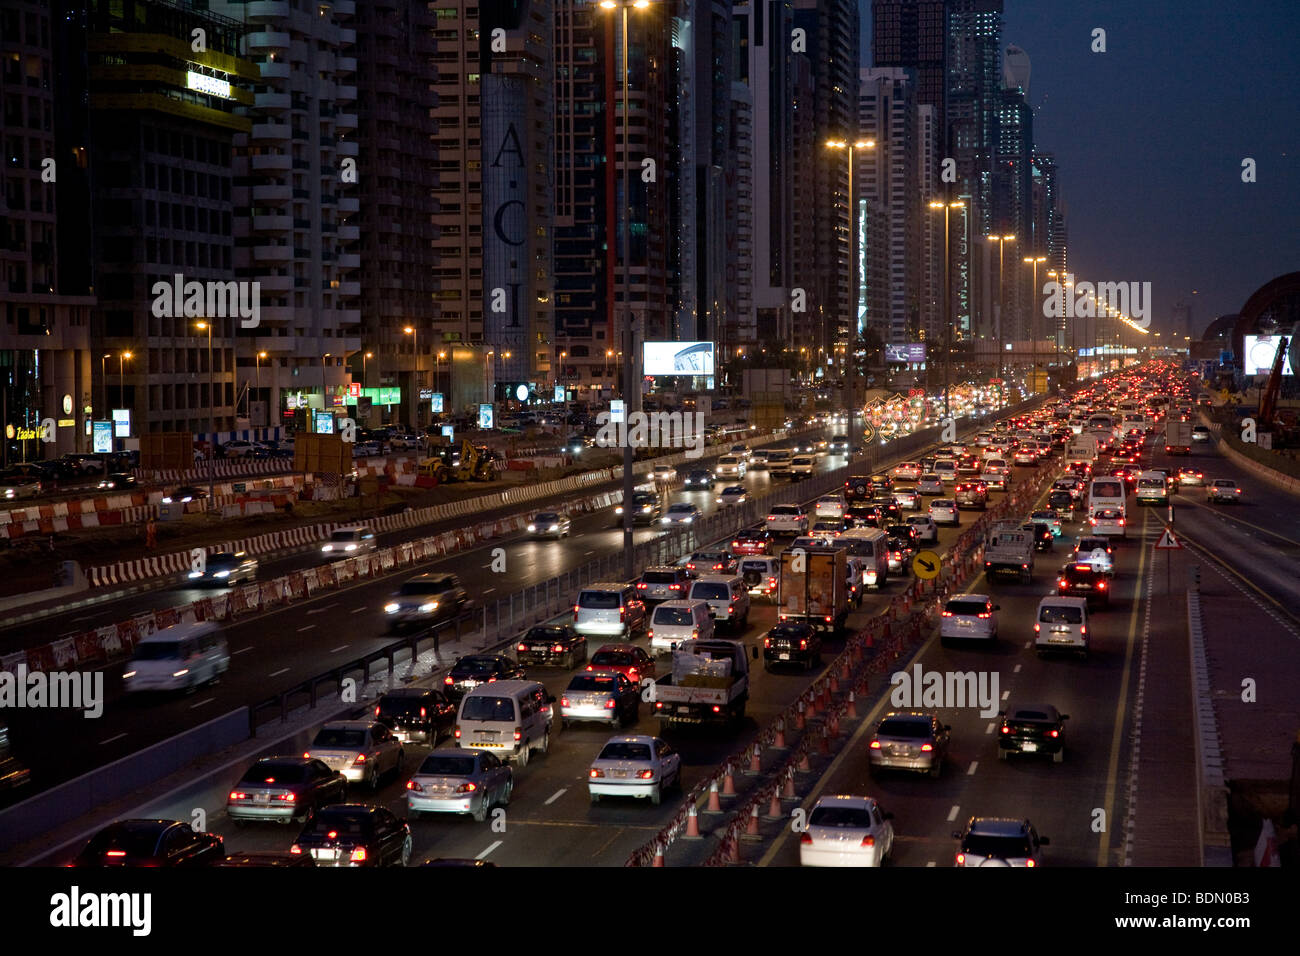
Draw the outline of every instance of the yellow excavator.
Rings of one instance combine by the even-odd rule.
[[[433,455],[422,460],[419,465],[418,474],[435,478],[439,484],[455,481],[491,481],[496,477],[493,462],[499,457],[486,446],[475,446],[462,438],[459,448],[450,444],[431,448]]]

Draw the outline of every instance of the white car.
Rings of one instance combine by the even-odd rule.
[[[532,537],[546,537],[553,536],[558,539],[569,536],[571,529],[571,520],[558,512],[549,511],[537,513],[528,525],[527,530]]]
[[[900,509],[909,510],[919,510],[920,506],[920,492],[915,488],[900,488],[893,492],[894,499]]]
[[[819,498],[814,507],[814,513],[815,517],[836,518],[842,518],[846,509],[846,505],[843,497],[839,495],[829,495]]]
[[[814,473],[815,463],[815,456],[811,454],[795,456],[791,461],[789,471],[792,476],[801,475],[809,476]]]
[[[942,495],[944,492],[944,486],[942,478],[938,474],[931,473],[922,475],[918,482],[917,489],[920,494],[925,495]]]
[[[718,504],[725,505],[735,505],[744,503],[748,500],[746,487],[740,485],[732,485],[724,488],[717,499]]]
[[[1089,519],[1090,534],[1100,536],[1126,538],[1126,521],[1124,509],[1109,507],[1111,508],[1095,508]]]
[[[692,504],[679,502],[671,505],[660,520],[661,525],[690,524],[702,517],[702,513],[698,507]]]
[[[846,795],[827,795],[819,798],[813,807],[800,843],[800,865],[805,866],[838,867],[880,867],[890,857],[894,835],[891,813],[883,812],[875,800],[869,797]]]
[[[890,470],[889,474],[896,480],[904,480],[915,481],[921,479],[922,471],[920,463],[916,462],[902,462]]]
[[[938,524],[960,525],[960,516],[956,501],[952,499],[934,499],[929,506],[929,516]]]
[[[917,530],[919,537],[919,541],[926,543],[938,543],[938,531],[936,523],[931,516],[927,515],[908,516],[907,523]]]
[[[745,461],[737,456],[727,455],[719,458],[714,474],[719,477],[730,477],[743,478],[746,472]]]
[[[322,557],[328,560],[356,557],[378,551],[378,544],[374,530],[367,526],[343,526],[334,530],[329,539],[321,548]]]
[[[1207,502],[1219,502],[1228,501],[1236,503],[1240,503],[1242,491],[1234,480],[1224,479],[1216,479],[1206,487],[1207,497]]]
[[[677,471],[673,466],[661,465],[654,468],[652,474],[653,480],[660,481],[670,482],[676,479],[677,475]]]
[[[956,481],[957,475],[957,460],[950,458],[940,458],[935,461],[933,474],[937,476],[944,482],[951,483]],[[921,480],[924,481],[924,475]]]
[[[681,757],[672,746],[660,738],[643,735],[611,737],[591,765],[588,772],[588,786],[591,803],[599,803],[601,796],[623,796],[648,798],[653,805],[660,805],[664,789],[680,785]]]
[[[751,457],[752,453],[749,447],[742,443],[738,443],[731,446],[728,451],[728,455],[738,457],[747,462]]]
[[[1018,446],[1013,455],[1014,464],[1020,466],[1035,466],[1038,462],[1040,456],[1038,450],[1037,444],[1029,441]]]
[[[1070,554],[1067,561],[1068,564],[1089,564],[1097,573],[1112,574],[1114,570],[1113,559],[1113,550],[1108,539],[1098,536],[1086,536],[1078,539],[1075,548]]]
[[[221,446],[222,454],[227,458],[241,458],[252,454],[255,449],[254,443],[244,440],[232,440]]]
[[[1036,651],[1041,655],[1049,652],[1066,651],[1076,653],[1086,660],[1089,653],[1089,638],[1087,600],[1083,598],[1055,596],[1047,596],[1040,601],[1034,626]]]
[[[998,636],[998,623],[997,612],[1001,606],[993,604],[990,595],[971,593],[950,599],[941,613],[940,624],[940,643],[946,646],[950,640],[981,640],[989,642],[996,641]]]
[[[402,744],[385,725],[377,721],[353,720],[326,723],[317,734],[303,758],[321,760],[332,770],[340,772],[352,783],[364,783],[372,790],[377,788],[380,778],[391,772],[399,772],[404,753]]]
[[[778,504],[773,507],[766,518],[765,529],[776,534],[804,534],[808,526],[808,518],[798,504]]]

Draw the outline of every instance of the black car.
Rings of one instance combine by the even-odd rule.
[[[340,804],[323,808],[310,818],[290,850],[291,854],[311,855],[318,866],[406,866],[414,846],[408,823],[383,807],[355,804]]]
[[[164,503],[181,502],[188,502],[194,500],[205,500],[208,496],[208,490],[191,485],[183,485],[174,489],[165,495],[162,500]]]
[[[298,817],[305,818],[311,810],[346,799],[347,781],[342,773],[332,770],[320,759],[284,756],[263,758],[253,764],[229,793],[226,807],[227,815],[238,825],[253,821],[270,821],[288,824]]]
[[[499,655],[473,655],[459,659],[444,680],[444,691],[451,700],[457,702],[468,692],[481,684],[502,680],[525,679],[525,670],[514,661]]]
[[[557,665],[571,669],[578,663],[585,663],[588,659],[587,637],[579,634],[568,624],[556,625],[540,625],[532,627],[516,646],[516,657],[519,664]]]
[[[1032,704],[1019,706],[998,713],[1002,718],[998,735],[999,759],[1006,760],[1009,754],[1041,753],[1050,754],[1056,763],[1064,761],[1064,722],[1070,715],[1061,715],[1053,705]]]
[[[1049,552],[1053,550],[1055,538],[1050,525],[1041,521],[1031,521],[1021,526],[1021,530],[1029,531],[1033,536],[1034,547],[1036,551]]]
[[[1108,576],[1098,570],[1091,564],[1074,563],[1062,568],[1057,581],[1057,594],[1061,596],[1081,597],[1087,600],[1090,608],[1097,605],[1109,607],[1110,594]]]
[[[867,502],[855,502],[850,504],[845,514],[845,521],[851,528],[872,527],[881,527],[885,517],[883,508],[878,505]]]
[[[822,643],[820,632],[810,624],[799,622],[790,622],[774,626],[763,639],[764,670],[771,671],[774,665],[792,663],[801,664],[805,671],[821,663]]]
[[[1072,516],[1076,502],[1074,497],[1069,491],[1060,490],[1049,493],[1047,501],[1048,507],[1055,511],[1060,519],[1067,520]]]
[[[901,509],[894,498],[892,492],[882,493],[882,497],[873,501],[872,505],[878,509],[881,523],[879,527],[883,527],[888,524],[898,524],[906,522]]]
[[[271,851],[244,851],[229,855],[225,859],[211,864],[216,867],[315,867],[315,861],[310,855]]]
[[[130,819],[112,823],[91,838],[70,865],[76,867],[139,867],[208,865],[223,860],[226,856],[223,838],[214,834],[194,831],[189,824],[170,820]]]
[[[456,715],[456,707],[441,689],[407,687],[391,690],[381,696],[374,709],[375,720],[388,728],[398,740],[404,743],[418,741],[434,745],[444,736],[450,734]]]
[[[97,484],[98,490],[123,490],[137,487],[137,478],[132,474],[121,472],[116,472],[108,475]]]
[[[684,483],[685,488],[704,488],[711,489],[716,481],[716,477],[712,471],[704,470],[693,470],[687,476]]]
[[[20,476],[46,483],[54,482],[60,476],[57,469],[51,466],[55,463],[20,462],[12,464],[3,472],[7,476]]]
[[[655,523],[662,514],[662,508],[658,494],[649,492],[635,492],[633,499],[633,523]],[[615,509],[617,527],[623,527],[623,507],[621,503]]]

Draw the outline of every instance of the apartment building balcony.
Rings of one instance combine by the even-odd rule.
[[[357,141],[353,140],[342,140],[337,142],[335,148],[337,153],[341,156],[357,156],[359,152],[359,146]],[[355,126],[355,116],[354,118],[354,128]]]
[[[290,107],[290,94],[286,92],[263,92],[255,94],[255,107],[262,110],[277,112],[287,111]]]
[[[292,227],[292,218],[286,214],[252,215],[252,228],[254,232],[263,233],[270,233],[289,232]]]
[[[285,60],[279,60],[273,61],[269,60],[260,64],[261,75],[263,79],[280,79],[287,80],[290,75],[290,64]]]
[[[285,245],[264,245],[253,247],[253,261],[259,264],[286,264],[292,261],[294,254],[293,246]]]
[[[335,100],[338,102],[355,102],[357,98],[357,87],[353,84],[336,84],[335,91]]]
[[[283,294],[294,290],[293,277],[289,275],[266,275],[258,278],[260,291],[264,294]]]
[[[252,142],[269,143],[288,143],[292,135],[292,127],[287,123],[256,123],[252,125],[251,138]]]
[[[343,225],[338,227],[338,236],[340,240],[347,242],[359,239],[359,227],[355,225]]]
[[[288,32],[274,31],[247,34],[247,45],[249,54],[253,55],[287,51],[291,44],[291,36]]]
[[[339,56],[336,60],[336,71],[342,73],[355,73],[357,68],[357,62],[355,57],[349,56]]]
[[[252,0],[245,6],[245,17],[249,22],[262,23],[290,17],[290,5],[289,0]]]
[[[337,206],[340,214],[351,214],[359,212],[359,200],[357,197],[341,196],[338,199]]]
[[[265,173],[272,172],[288,172],[292,166],[292,157],[287,154],[258,154],[251,157],[251,167],[253,171]]]
[[[337,258],[337,264],[342,269],[355,269],[360,268],[360,255],[356,253],[347,252],[339,254]]]
[[[289,185],[273,184],[257,185],[253,187],[253,200],[255,204],[267,204],[276,205],[286,203],[291,200],[293,190]]]

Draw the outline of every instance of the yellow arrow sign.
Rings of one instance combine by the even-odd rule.
[[[923,550],[916,554],[912,563],[912,571],[918,578],[928,580],[937,577],[940,571],[941,563],[941,556],[933,551]]]

